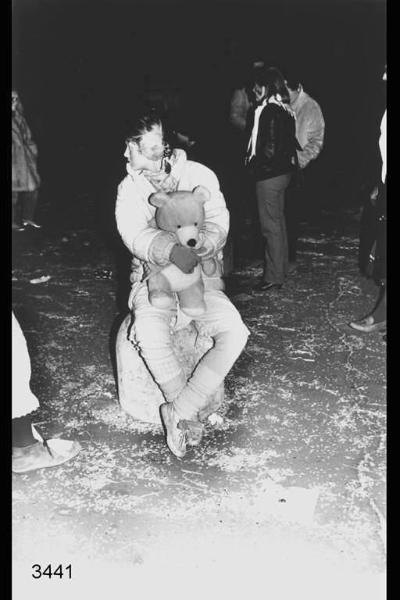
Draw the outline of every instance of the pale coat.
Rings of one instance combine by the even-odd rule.
[[[40,178],[37,169],[37,159],[38,151],[35,142],[33,141],[31,132],[25,118],[21,112],[15,112],[12,117],[12,192],[18,192],[33,191],[37,190],[40,185]]]
[[[325,124],[321,109],[318,103],[312,98],[301,88],[301,90],[295,101],[290,105],[296,116],[296,137],[302,149],[297,151],[300,168],[304,168],[308,165],[310,161],[316,159],[323,147],[324,139]]]
[[[131,279],[133,284],[141,281],[146,270],[146,263],[163,266],[169,263],[169,255],[173,245],[177,242],[175,234],[158,230],[154,225],[155,207],[148,202],[149,196],[157,190],[153,186],[140,171],[133,171],[128,163],[127,168],[128,174],[119,185],[115,211],[117,227],[123,241],[134,257],[132,265],[133,271]],[[210,191],[210,199],[204,204],[205,216],[205,221],[200,233],[202,244],[206,251],[202,256],[205,260],[211,257],[215,257],[218,268],[217,272],[212,279],[220,279],[222,272],[222,250],[225,244],[229,229],[229,214],[216,175],[207,167],[199,163],[187,159],[184,150],[176,150],[177,159],[172,168],[171,174],[178,182],[177,190],[186,191],[192,191],[197,185],[204,185]],[[208,277],[203,276],[206,289]],[[218,289],[222,287],[217,283]]]
[[[231,99],[230,108],[230,120],[231,124],[241,131],[244,132],[246,128],[248,112],[249,112],[251,105],[248,95],[245,88],[239,88],[234,91]]]

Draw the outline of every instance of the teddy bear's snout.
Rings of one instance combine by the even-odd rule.
[[[196,239],[192,238],[187,241],[187,245],[191,247],[195,247],[197,243]]]

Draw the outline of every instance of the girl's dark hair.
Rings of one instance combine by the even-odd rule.
[[[275,67],[259,67],[254,69],[254,82],[261,86],[265,86],[266,90],[266,97],[269,98],[277,94],[281,96],[283,103],[290,103],[290,96],[282,73]]]
[[[152,130],[154,126],[162,126],[162,121],[158,113],[154,110],[150,110],[145,113],[141,113],[129,123],[127,130],[127,134],[125,139],[126,143],[133,141],[137,143],[141,141],[142,136],[146,133]]]

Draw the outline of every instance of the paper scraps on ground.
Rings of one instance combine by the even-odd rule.
[[[47,275],[46,276],[42,276],[38,278],[31,279],[30,282],[32,284],[37,284],[44,283],[50,280],[51,278],[51,276]]]

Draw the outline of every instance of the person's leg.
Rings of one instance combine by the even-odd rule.
[[[285,194],[285,218],[288,241],[288,256],[289,262],[292,266],[296,262],[297,254],[297,249],[300,230],[300,222],[303,215],[303,201],[304,191],[303,176],[301,172],[297,175],[292,177]]]
[[[173,402],[185,386],[187,381],[183,369],[178,360],[173,347],[172,338],[172,332],[176,321],[177,309],[156,309],[149,303],[147,285],[145,284],[140,287],[133,300],[133,309],[135,318],[130,337],[138,346],[143,359],[166,400],[166,404],[161,405],[160,410],[161,418],[165,428],[168,446],[173,454],[180,458],[186,454],[187,432],[180,430],[178,426],[180,418],[173,406]]]
[[[203,356],[186,385],[178,397],[173,403],[175,409],[181,419],[197,419],[199,411],[205,408],[241,353],[247,341],[249,331],[244,324],[238,311],[222,291],[205,291],[205,300],[207,308],[205,313],[196,319],[196,325],[202,333],[209,335],[214,339],[214,346]]]
[[[294,263],[296,260],[298,237],[299,237],[299,226],[301,215],[301,194],[297,185],[297,181],[293,178],[286,191],[285,198],[285,216],[288,241],[288,259],[290,263]]]
[[[59,465],[77,455],[80,450],[79,442],[58,439],[54,440],[43,440],[39,434],[34,430],[31,419],[31,413],[39,408],[39,402],[30,389],[31,365],[26,342],[23,332],[13,312],[12,313],[12,471],[16,473],[23,473],[37,469]]]
[[[19,192],[12,192],[12,228],[15,229],[21,229],[20,221],[19,200]]]
[[[386,322],[386,282],[383,286],[382,284],[379,294],[377,303],[371,315],[373,318],[375,323],[379,323]]]
[[[31,364],[26,341],[20,325],[12,311],[12,419],[16,419],[28,415],[39,408],[39,403],[37,398],[32,392],[30,388],[31,368]]]
[[[279,241],[280,231],[278,224],[279,220],[276,208],[276,204],[273,200],[275,195],[274,191],[269,188],[269,180],[264,181],[260,181],[256,183],[256,193],[259,217],[261,233],[264,240],[264,256],[263,273],[262,278],[264,282],[278,283],[282,283],[275,271],[276,253],[277,241]]]
[[[170,402],[176,398],[186,384],[186,378],[183,370],[174,351],[171,335],[174,321],[176,317],[176,309],[169,310],[155,308],[149,303],[147,285],[143,285],[137,294],[134,301],[134,322],[131,332],[131,339],[138,344],[141,355],[156,382],[160,388],[167,402]]]
[[[380,291],[377,302],[372,312],[362,319],[348,323],[351,328],[367,333],[380,330],[386,328],[386,250],[387,246],[386,241],[386,185],[380,185],[377,201],[377,213],[378,217],[377,226],[377,237],[375,257],[375,264],[373,276],[380,285]]]
[[[33,191],[25,192],[23,193],[22,212],[22,221],[25,226],[30,225],[36,228],[41,228],[34,220],[37,205],[38,197],[38,189]]]
[[[349,326],[358,331],[368,333],[385,329],[386,325],[386,282],[381,288],[379,293],[377,302],[372,312],[365,317],[357,321],[350,322]]]
[[[283,175],[281,176],[257,182],[256,187],[256,191],[260,221],[261,230],[265,243],[264,265],[263,280],[270,283],[277,284],[282,284],[284,280],[287,268],[287,248],[285,249],[285,226],[283,213],[284,205],[284,193],[290,180],[290,175]]]
[[[238,312],[223,293],[218,291],[205,292],[205,300],[207,307],[206,313],[196,320],[197,326],[205,333],[214,337],[214,346],[202,358],[199,362],[191,377],[177,398],[170,403],[163,404],[160,409],[161,417],[166,430],[167,445],[175,456],[182,458],[186,452],[186,442],[196,446],[200,441],[202,433],[202,425],[198,419],[199,411],[205,408],[244,347],[249,332],[243,323]]]
[[[25,415],[20,417],[14,418],[12,420],[12,446],[17,448],[22,448],[39,442],[34,438],[32,428],[32,423],[30,415]]]
[[[290,180],[289,180],[287,185],[283,186],[280,190],[278,196],[278,202],[280,223],[281,227],[282,247],[282,252],[283,270],[286,277],[289,269],[288,250],[288,239],[286,226],[285,213],[285,197],[288,185]]]

